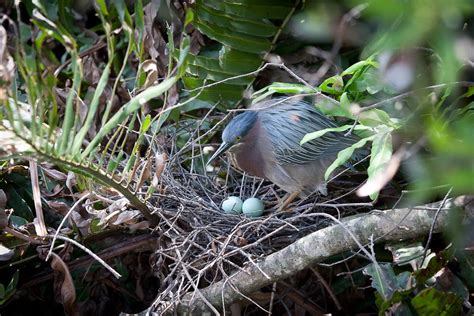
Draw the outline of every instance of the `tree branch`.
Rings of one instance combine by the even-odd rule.
[[[263,287],[287,278],[298,272],[310,267],[335,255],[357,248],[357,243],[369,243],[371,238],[377,242],[398,241],[414,238],[428,234],[433,227],[433,232],[440,232],[447,226],[449,211],[456,207],[462,208],[466,219],[474,219],[474,196],[462,196],[446,200],[443,207],[442,201],[417,207],[382,211],[347,220],[343,223],[344,227],[338,224],[321,229],[302,238],[283,249],[268,256],[263,260],[236,272],[229,279],[220,281],[200,290],[204,298],[218,309],[223,309],[235,301],[242,299],[242,295],[249,295]],[[209,312],[209,308],[201,297],[192,293],[187,293],[176,308],[179,314],[185,313],[200,314],[205,311]],[[433,224],[437,209],[441,209],[433,226]],[[355,234],[357,241],[350,236]],[[222,306],[223,300],[226,306]]]

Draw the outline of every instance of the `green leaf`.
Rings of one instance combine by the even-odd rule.
[[[389,162],[392,156],[393,149],[392,146],[392,137],[390,132],[376,134],[373,140],[371,154],[370,164],[368,168],[368,181],[374,181],[374,177],[375,178],[379,177],[381,173],[385,173]],[[372,200],[375,200],[378,195],[378,191],[369,194]]]
[[[327,115],[334,116],[346,117],[347,118],[354,119],[354,115],[350,112],[348,102],[350,103],[346,95],[343,100],[344,93],[341,98],[341,103],[329,97],[325,97],[323,96],[316,99],[315,105],[321,112]],[[342,102],[345,102],[344,105]]]
[[[323,92],[331,94],[338,95],[342,93],[342,89],[344,85],[344,82],[342,76],[337,75],[327,79],[320,84],[319,89]]]
[[[22,217],[14,215],[11,215],[9,219],[10,219],[10,224],[11,224],[13,228],[18,229],[22,226],[27,225],[29,222],[25,219]]]
[[[178,78],[176,77],[171,77],[166,79],[159,84],[155,86],[150,87],[137,95],[121,108],[116,114],[112,116],[106,124],[100,129],[95,137],[91,141],[82,154],[82,159],[87,158],[97,147],[103,138],[107,134],[118,126],[124,121],[133,113],[142,107],[148,101],[161,95],[167,91],[177,82]]]
[[[201,86],[198,82],[204,78],[207,79],[206,83],[210,84],[236,77],[222,85],[213,86],[199,91],[199,95],[193,91],[191,95],[197,98],[186,106],[190,108],[202,107],[203,101],[209,104],[225,100],[233,105],[242,99],[244,89],[254,81],[254,75],[242,77],[239,76],[256,71],[263,64],[263,56],[271,50],[274,43],[281,30],[277,23],[283,23],[294,11],[297,1],[291,0],[264,1],[260,0],[251,1],[247,0],[226,0],[222,1],[212,0],[197,0],[193,6],[194,18],[193,24],[198,30],[223,45],[218,50],[208,51],[202,51],[198,57],[191,58],[187,71],[188,76],[183,80],[187,88]],[[225,88],[223,90],[215,88]]]
[[[270,40],[259,37],[249,35],[233,30],[213,24],[196,21],[194,24],[200,31],[204,33],[209,37],[223,44],[242,51],[252,53],[262,54],[266,52],[271,48],[271,44]]]
[[[367,266],[363,271],[364,274],[369,275],[372,279],[372,287],[377,290],[377,291],[385,301],[390,300],[396,291],[402,291],[406,289],[410,283],[410,272],[403,272],[397,275],[395,275],[392,265],[387,263],[375,265],[372,263]]]
[[[242,65],[239,70],[236,64],[229,67],[226,64],[224,68],[220,64],[218,59],[204,56],[191,56],[188,65],[188,73],[193,75],[202,79],[209,79],[213,81],[219,81],[224,80],[231,77],[241,75]],[[227,81],[228,84],[237,85],[247,85],[253,81],[253,77],[248,76],[244,77],[241,77]]]
[[[378,109],[372,109],[370,110],[361,112],[358,118],[359,122],[363,124],[363,125],[375,127],[380,125],[384,125],[392,127],[394,126],[394,121],[393,123],[390,117],[385,111]]]
[[[289,2],[285,5],[279,5],[278,3],[266,2],[261,3],[252,1],[231,1],[227,0],[223,1],[219,0],[199,0],[195,2],[198,5],[203,5],[216,10],[224,12],[229,15],[240,16],[257,19],[284,19],[288,14],[294,4]]]
[[[74,102],[80,93],[80,89],[82,78],[82,67],[81,60],[78,54],[75,52],[71,62],[73,74],[73,83],[72,88],[68,94],[66,101],[66,108],[62,128],[62,133],[58,141],[58,151],[60,155],[64,155],[68,146],[70,142],[73,127],[75,124],[75,119]]]
[[[372,141],[375,137],[375,135],[360,140],[351,146],[339,152],[336,159],[328,168],[325,173],[325,180],[328,180],[329,177],[334,170],[340,166],[341,166],[347,162],[352,156],[355,150],[364,147],[365,145],[368,141]]]
[[[314,93],[318,91],[318,89],[316,88],[309,87],[303,84],[287,83],[275,82],[268,86],[268,90],[275,93],[286,94],[307,94]]]
[[[352,65],[346,69],[341,73],[341,76],[350,75],[354,74],[355,72],[360,70],[364,67],[366,66],[370,66],[377,67],[377,63],[372,60],[368,59],[367,60],[363,60],[356,63]]]
[[[230,16],[221,11],[216,10],[209,7],[197,5],[195,9],[196,14],[201,22],[214,23],[227,28],[237,30],[238,32],[260,37],[269,37],[275,35],[278,29],[277,27],[267,20],[261,20],[249,19],[244,16]]]
[[[222,70],[225,70],[235,74],[240,74],[252,72],[258,68],[262,62],[260,56],[252,53],[249,53],[233,49],[231,47],[223,45],[221,49],[219,50],[218,55],[219,66],[220,66]]]
[[[342,132],[348,130],[352,128],[355,130],[366,130],[370,129],[370,127],[359,125],[354,126],[352,125],[345,125],[341,126],[332,128],[328,128],[310,133],[306,134],[303,138],[300,143],[301,146],[305,143],[314,139],[322,136],[329,132]]]
[[[101,76],[94,93],[91,103],[90,103],[86,119],[83,125],[79,131],[74,139],[74,143],[72,147],[72,152],[70,153],[74,156],[79,152],[82,145],[85,137],[87,133],[91,127],[95,117],[96,117],[96,113],[99,106],[99,102],[105,88],[108,82],[110,71],[111,64],[109,63],[105,68]]]
[[[242,98],[243,89],[238,89],[233,85],[222,83],[200,90],[199,88],[204,85],[205,81],[199,78],[187,76],[183,78],[183,83],[187,89],[197,89],[190,94],[194,96],[198,95],[200,100],[206,101],[212,103],[220,101],[224,101],[228,104],[231,104],[231,106],[236,103],[236,101]],[[207,83],[213,83],[211,82],[206,82]]]
[[[419,315],[437,315],[444,316],[457,315],[461,315],[462,309],[462,299],[454,293],[448,292],[443,292],[439,291],[435,288],[428,288],[423,290],[414,297],[411,301],[412,305]]]
[[[467,92],[462,96],[468,98],[474,95],[474,86],[469,86]]]
[[[194,21],[195,16],[194,11],[190,8],[188,8],[186,12],[185,23],[184,22],[184,27],[186,27],[191,23]]]
[[[1,286],[3,294],[0,298],[0,306],[2,305],[10,299],[16,291],[18,281],[19,277],[19,271],[17,270],[14,274],[8,285],[6,289],[5,290],[3,285],[1,285]]]
[[[9,194],[8,205],[14,209],[14,213],[18,216],[27,219],[27,220],[32,221],[34,217],[33,212],[28,204],[24,199],[17,191],[18,190],[12,187],[8,192]]]
[[[423,245],[418,241],[403,241],[398,243],[394,244],[387,245],[386,248],[392,253],[393,259],[394,264],[400,266],[412,263],[413,262],[417,263],[417,266],[419,266],[419,262],[425,253]]]

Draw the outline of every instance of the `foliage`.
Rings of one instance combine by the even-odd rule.
[[[392,314],[419,315],[438,313],[445,315],[460,314],[464,300],[469,295],[461,280],[450,271],[446,264],[454,259],[452,248],[448,248],[437,254],[430,254],[426,255],[424,247],[417,243],[395,245],[390,249],[394,256],[394,264],[383,264],[383,277],[388,279],[384,282],[380,282],[381,275],[371,265],[365,268],[364,273],[372,277],[372,287],[377,290],[377,304],[379,308],[379,315],[383,315],[388,309]],[[403,266],[408,264],[413,268],[414,272],[405,271],[396,275],[392,266]]]
[[[412,203],[448,192],[457,194],[472,193],[474,174],[472,166],[474,114],[472,68],[472,36],[468,16],[474,11],[468,0],[456,0],[447,8],[443,1],[373,1],[359,10],[363,15],[345,15],[339,27],[334,27],[345,7],[360,5],[359,1],[337,1],[326,5],[310,1],[285,0],[271,1],[192,1],[160,2],[157,16],[149,16],[141,1],[98,1],[83,14],[89,18],[87,27],[76,25],[71,18],[78,8],[70,1],[23,1],[10,18],[3,18],[0,28],[0,215],[2,230],[11,229],[33,238],[36,206],[25,160],[42,162],[40,178],[41,193],[54,198],[40,201],[52,208],[71,210],[71,202],[83,193],[109,189],[128,199],[97,201],[89,208],[100,209],[107,203],[113,213],[92,219],[87,227],[93,236],[113,234],[105,222],[113,215],[116,224],[137,217],[137,211],[127,209],[129,201],[152,225],[157,223],[156,207],[148,200],[155,194],[181,200],[158,184],[166,162],[166,154],[158,155],[153,149],[158,146],[168,146],[180,168],[190,170],[188,177],[206,177],[204,145],[215,141],[213,126],[226,110],[236,108],[248,91],[258,90],[251,95],[253,103],[279,93],[314,97],[316,108],[340,123],[338,127],[312,132],[303,138],[301,144],[329,133],[356,134],[361,140],[340,152],[324,174],[328,181],[341,166],[347,166],[358,149],[370,151],[370,159],[366,165],[367,181],[358,191],[359,196],[368,196],[381,207],[395,207],[408,191]],[[393,258],[389,262],[366,266],[363,272],[371,278],[376,301],[367,303],[377,307],[379,314],[459,314],[473,289],[472,258],[461,244],[431,254],[428,244],[392,246]],[[0,238],[1,260],[23,269],[34,256],[24,241],[5,231]],[[20,274],[17,270],[0,283],[0,306],[15,294]],[[66,232],[85,244],[89,236],[75,221]],[[356,288],[348,281],[332,284],[339,294]],[[311,51],[313,45],[327,53],[304,59],[303,48]],[[243,237],[246,231],[236,230],[235,243],[239,247],[250,242]],[[276,60],[284,74],[270,71],[267,62]],[[66,221],[63,212],[46,219],[48,223]],[[215,237],[209,245],[211,255],[218,252],[219,239]],[[315,66],[326,71],[315,80],[309,69]],[[159,35],[150,30],[156,19],[164,26]],[[133,275],[117,260],[121,274],[132,279]],[[168,145],[160,138],[162,130],[174,138]],[[64,246],[63,257],[75,257],[76,253]],[[262,221],[255,235],[266,229],[276,231]],[[217,207],[207,189],[202,198]],[[358,283],[361,287],[370,280],[360,273]],[[59,195],[57,187],[65,181],[68,189]],[[155,265],[166,266],[168,258],[158,258]],[[171,224],[193,227],[190,220]],[[91,63],[91,51],[100,57]],[[56,264],[68,270],[58,256]],[[78,288],[84,298],[90,290]],[[163,18],[166,8],[173,18]],[[153,1],[146,6],[153,9],[157,2]],[[181,11],[172,6],[178,3],[182,4]],[[309,225],[298,233],[314,229]],[[74,281],[84,277],[73,273]],[[87,34],[95,33],[96,43]],[[452,265],[461,266],[455,274]],[[168,244],[161,235],[159,243]],[[298,38],[305,31],[314,32]]]
[[[265,55],[271,51],[280,34],[282,29],[299,4],[299,0],[280,0],[271,2],[265,1],[244,1],[240,3],[231,1],[197,1],[189,11],[194,18],[191,23],[203,34],[221,44],[216,47],[212,46],[203,50],[199,54],[190,56],[189,63],[183,81],[185,87],[191,91],[191,96],[197,96],[197,100],[204,102],[204,106],[210,108],[214,102],[225,102],[227,107],[234,107],[243,97],[243,92],[254,80],[256,71],[263,62]],[[190,107],[195,108],[200,105],[195,101],[191,101],[199,105]]]
[[[126,39],[128,43],[126,54],[136,53],[139,57],[143,43],[135,41],[133,20],[125,6],[117,6],[117,11],[109,12],[105,2],[98,1],[99,12],[107,41],[108,61],[104,68],[91,97],[86,113],[80,113],[84,84],[83,61],[80,56],[76,40],[61,22],[67,19],[59,13],[57,22],[47,18],[49,8],[38,2],[32,10],[32,22],[41,31],[35,40],[35,44],[33,48],[21,46],[16,57],[20,74],[25,83],[25,95],[13,95],[5,101],[5,119],[1,121],[2,145],[2,159],[21,156],[32,156],[61,165],[116,189],[125,196],[151,220],[153,219],[146,205],[128,188],[110,177],[118,170],[119,162],[126,165],[119,177],[129,177],[136,158],[144,134],[150,126],[150,117],[146,118],[140,130],[139,141],[128,158],[124,157],[123,148],[115,146],[111,152],[109,146],[112,140],[119,135],[116,130],[128,121],[133,122],[142,106],[150,100],[166,93],[177,81],[181,72],[177,72],[157,85],[145,89],[133,97],[114,114],[109,117],[112,105],[112,97],[107,104],[100,127],[84,149],[85,136],[93,128],[92,123],[96,118],[100,99],[110,78],[111,68],[117,58],[114,53],[117,41]],[[70,60],[70,69],[73,75],[71,87],[68,92],[66,99],[64,118],[59,117],[57,101],[53,92],[59,85],[56,75],[50,71],[39,73],[38,68],[45,68],[36,58],[41,57],[43,46],[48,38],[55,39],[62,44]],[[189,48],[189,40],[183,39],[176,68],[182,67]],[[111,14],[119,19],[122,27],[124,39],[111,32]],[[115,80],[111,94],[114,94],[128,61],[125,57],[120,67],[119,75]],[[95,162],[98,153],[112,157],[116,163],[112,165],[104,161]],[[19,40],[22,45],[30,38],[25,36],[29,30],[24,25]],[[104,148],[99,147],[105,136],[114,133]],[[32,117],[27,119],[24,115],[27,111],[32,111]],[[135,23],[139,25],[143,24],[138,14]],[[25,144],[22,148],[14,144],[18,142]],[[58,127],[63,132],[57,133]],[[18,101],[25,98],[27,102]],[[136,6],[141,6],[139,1]],[[86,119],[81,119],[82,114]]]

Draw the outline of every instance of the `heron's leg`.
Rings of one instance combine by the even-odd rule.
[[[278,207],[277,211],[282,211],[286,210],[289,204],[294,201],[294,199],[302,192],[296,191],[290,194],[286,197],[284,197],[282,202],[280,206]]]

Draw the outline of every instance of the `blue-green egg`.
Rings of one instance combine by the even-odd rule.
[[[239,197],[235,196],[229,196],[228,198],[223,201],[221,207],[225,213],[232,214],[238,214],[242,213],[242,207],[243,203],[241,199]]]
[[[250,217],[258,217],[262,215],[264,210],[264,205],[262,201],[260,199],[256,198],[250,198],[245,200],[242,206],[242,210],[244,214]]]

